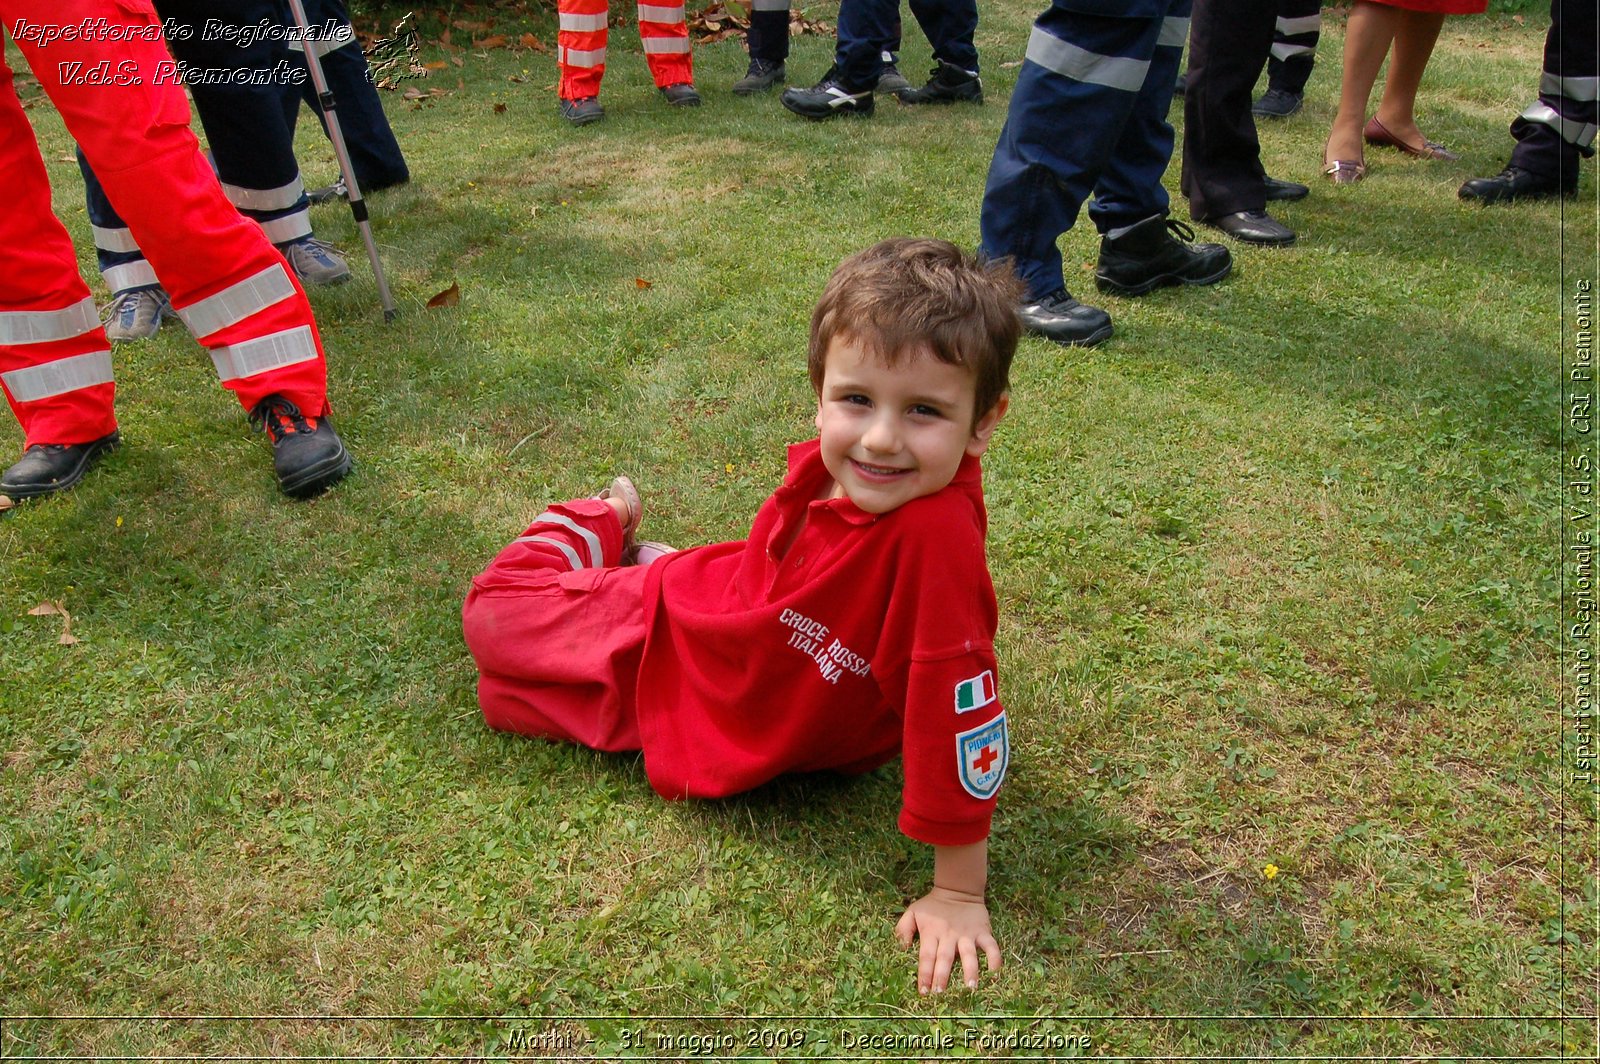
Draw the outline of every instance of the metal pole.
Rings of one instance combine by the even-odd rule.
[[[302,0],[289,0],[289,6],[301,34],[305,59],[346,187],[351,211],[361,233],[374,273],[386,322],[392,321],[396,315],[396,309],[384,275],[376,244],[371,231],[368,212],[357,181],[337,115],[335,97],[329,88],[312,38],[308,19]]]

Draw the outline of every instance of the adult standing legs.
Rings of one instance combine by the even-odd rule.
[[[1552,0],[1551,27],[1547,34],[1538,98],[1512,122],[1510,132],[1517,142],[1507,167],[1496,176],[1469,180],[1459,190],[1461,199],[1488,204],[1571,193],[1578,187],[1580,158],[1593,156],[1600,106],[1600,65],[1596,45],[1600,7],[1592,0]]]
[[[1265,212],[1266,182],[1251,105],[1253,87],[1270,53],[1278,0],[1195,0],[1191,25],[1181,188],[1189,200],[1191,217],[1249,243],[1276,246],[1292,244],[1295,234]]]
[[[1188,1],[1129,3],[1127,17],[1110,17],[1072,9],[1075,0],[1058,0],[1036,20],[988,176],[980,220],[983,254],[1010,259],[1028,289],[1021,313],[1029,330],[1064,344],[1092,345],[1112,335],[1111,319],[1103,310],[1078,303],[1066,289],[1057,240],[1074,225],[1082,204],[1095,193],[1095,221],[1103,233],[1100,274],[1115,266],[1113,289],[1133,292],[1182,279],[1179,275],[1216,280],[1227,272],[1228,252],[1218,245],[1185,246],[1167,236],[1165,217],[1168,201],[1159,179],[1170,159],[1174,134],[1165,119],[1187,21]],[[1108,257],[1108,244],[1130,237],[1138,247]]]

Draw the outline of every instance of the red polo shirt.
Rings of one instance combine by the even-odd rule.
[[[786,480],[758,512],[748,541],[717,544],[669,556],[651,566],[645,589],[648,630],[639,676],[637,709],[647,774],[655,789],[666,798],[717,797],[745,791],[786,772],[829,770],[860,774],[903,754],[905,782],[899,826],[906,835],[935,845],[963,845],[987,838],[994,801],[1009,755],[1006,726],[995,683],[996,601],[984,554],[986,523],[979,462],[968,456],[950,486],[881,515],[866,514],[847,499],[816,499],[828,477],[817,440],[791,447]],[[775,550],[803,519],[803,528],[781,560]]]

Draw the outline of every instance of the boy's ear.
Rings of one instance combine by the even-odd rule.
[[[968,456],[979,457],[984,453],[996,428],[1007,412],[1009,405],[1009,394],[1002,394],[993,407],[978,419],[973,429],[971,438],[965,449]]]

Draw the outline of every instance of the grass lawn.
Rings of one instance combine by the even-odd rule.
[[[1006,968],[974,990],[921,999],[892,923],[931,878],[929,849],[897,834],[898,767],[855,780],[787,779],[734,801],[664,805],[638,761],[491,733],[481,722],[457,613],[469,579],[547,500],[591,493],[625,470],[645,492],[647,537],[683,544],[741,537],[814,410],[803,364],[808,309],[839,258],[889,234],[929,234],[973,246],[984,177],[1038,0],[987,3],[979,33],[988,105],[914,110],[883,100],[873,120],[806,124],[767,98],[728,95],[746,60],[736,40],[695,49],[702,109],[671,111],[655,98],[632,25],[613,30],[604,123],[575,131],[555,116],[552,14],[460,9],[449,52],[437,16],[422,17],[427,100],[386,99],[416,180],[374,199],[375,229],[402,315],[386,326],[347,211],[316,208],[317,232],[349,249],[357,281],[312,296],[328,349],[337,422],[359,462],[351,480],[309,505],[278,496],[267,450],[181,328],[117,351],[124,446],[72,493],[0,517],[0,1014],[0,1034],[0,1056],[594,1054],[1352,1057],[1586,1056],[1596,1050],[1595,790],[1574,775],[1581,737],[1561,714],[1575,644],[1563,640],[1563,357],[1577,284],[1596,280],[1596,181],[1589,165],[1579,199],[1482,211],[1457,203],[1456,186],[1504,165],[1509,121],[1536,89],[1545,17],[1450,19],[1423,90],[1422,128],[1464,155],[1447,164],[1372,151],[1365,183],[1333,189],[1318,176],[1338,79],[1342,23],[1330,19],[1304,113],[1261,131],[1269,172],[1314,185],[1311,198],[1276,211],[1301,237],[1287,252],[1234,247],[1236,271],[1224,284],[1124,300],[1093,292],[1097,238],[1086,220],[1063,239],[1070,288],[1114,315],[1116,338],[1091,352],[1025,339],[1015,365],[1012,410],[985,462],[1001,668],[1015,751],[992,842],[991,906]],[[42,99],[30,108],[86,276],[95,276],[79,182],[60,120]],[[831,39],[796,38],[790,82],[814,81],[830,62]],[[300,150],[308,184],[332,179],[332,154],[307,115]],[[920,81],[928,48],[908,17],[903,67]],[[472,49],[469,38],[526,33],[544,47]],[[0,453],[12,461],[22,436],[4,417]],[[454,283],[459,305],[424,308]]]

